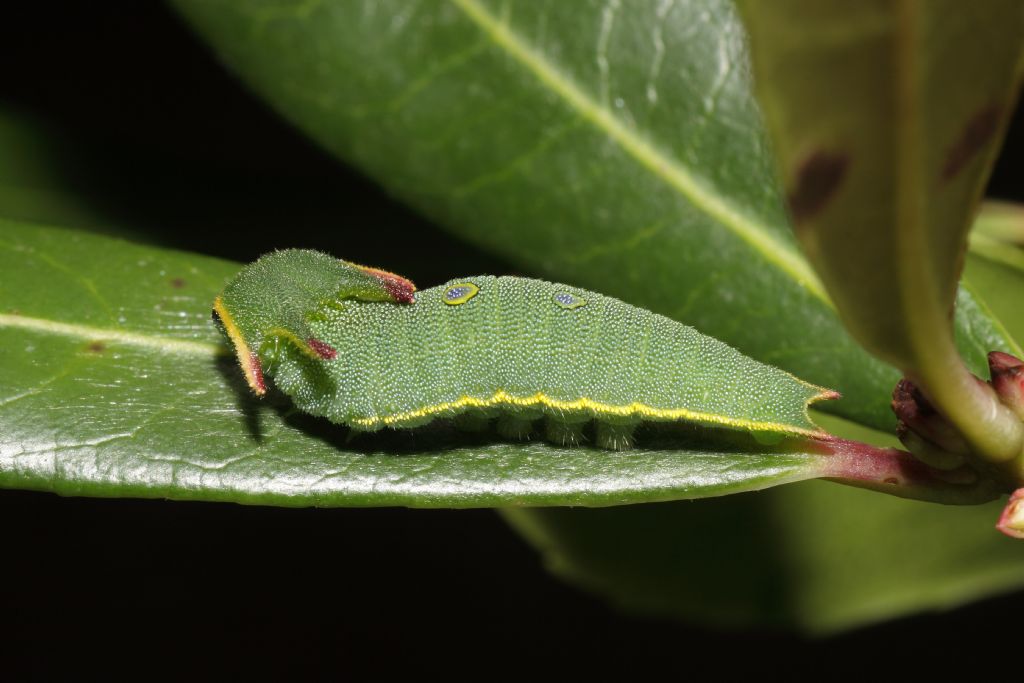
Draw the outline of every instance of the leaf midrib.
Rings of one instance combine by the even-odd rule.
[[[61,322],[16,314],[0,314],[0,329],[15,328],[56,335],[78,338],[88,341],[99,341],[114,342],[126,345],[182,355],[200,356],[210,358],[229,354],[229,350],[222,345],[206,342],[177,339],[115,329],[103,328],[79,324]]]
[[[761,225],[732,206],[711,187],[674,159],[664,155],[651,143],[631,130],[553,65],[537,50],[513,31],[507,23],[484,8],[478,0],[449,0],[460,10],[493,42],[589,122],[617,143],[643,167],[685,197],[697,208],[745,241],[768,261],[829,307],[834,308],[820,281],[805,260],[782,244]]]

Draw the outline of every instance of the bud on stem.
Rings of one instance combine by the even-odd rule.
[[[920,461],[940,470],[954,470],[966,464],[998,481],[1017,486],[1024,484],[1024,453],[1002,459],[992,459],[992,454],[978,451],[949,419],[937,410],[925,394],[911,380],[903,379],[897,384],[893,394],[892,408],[899,420],[897,434],[904,446]],[[975,393],[988,393],[996,409],[1003,411],[1007,418],[1024,422],[1024,361],[1004,352],[993,351],[988,355],[991,377],[989,383],[972,376]],[[1024,489],[1014,494],[998,527],[1008,534],[1019,526],[1019,533],[1024,539],[1024,494]]]
[[[904,435],[912,434],[918,437],[915,441],[922,441],[947,454],[967,455],[971,452],[967,443],[957,430],[938,412],[915,384],[905,378],[898,382],[893,394],[892,408],[899,421],[897,433],[911,451],[917,453],[907,443]]]
[[[1007,535],[1016,538],[1024,538],[1024,487],[1015,491],[1011,496],[1007,505],[1004,509],[996,526],[997,529]]]
[[[991,384],[1003,404],[1015,413],[1019,419],[1024,420],[1024,361],[1006,353],[995,351],[988,354],[991,377]]]

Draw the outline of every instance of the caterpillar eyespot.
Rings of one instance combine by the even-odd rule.
[[[465,282],[449,286],[444,293],[443,300],[445,304],[452,305],[457,305],[465,303],[474,297],[479,291],[479,287],[471,282]]]
[[[641,422],[685,421],[767,434],[822,435],[806,414],[809,403],[837,395],[750,359],[730,347],[678,322],[600,294],[529,278],[478,276],[417,292],[411,282],[395,274],[342,261],[311,250],[283,250],[266,255],[240,272],[214,301],[214,319],[234,347],[249,385],[258,396],[266,392],[268,378],[304,411],[360,431],[418,427],[438,418],[456,417],[475,424],[494,419],[497,433],[504,438],[527,438],[536,434],[565,445],[581,444],[592,430],[597,447],[629,449],[634,428]]]
[[[557,292],[553,298],[556,303],[563,308],[572,310],[586,305],[586,300],[567,292]]]

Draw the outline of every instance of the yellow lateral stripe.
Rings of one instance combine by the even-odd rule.
[[[528,407],[538,405],[558,410],[582,410],[589,409],[599,414],[622,416],[636,415],[648,418],[657,418],[669,420],[682,419],[747,429],[754,429],[813,436],[820,436],[824,433],[819,429],[806,429],[778,423],[764,423],[694,411],[684,408],[665,409],[652,407],[639,402],[623,405],[606,404],[587,398],[565,401],[554,399],[540,392],[528,397],[517,397],[499,389],[491,397],[482,399],[469,396],[464,396],[454,401],[442,403],[391,415],[357,419],[352,422],[359,427],[370,427],[382,424],[389,426],[406,421],[452,411],[466,407],[491,407],[504,404]],[[810,398],[804,406],[826,397],[826,393]]]
[[[252,353],[242,335],[240,330],[231,315],[223,305],[222,299],[219,295],[215,300],[213,308],[217,314],[228,336],[235,348],[239,363],[250,387],[257,395],[263,395],[266,390],[257,375]]]

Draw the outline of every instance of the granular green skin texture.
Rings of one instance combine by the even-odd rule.
[[[725,344],[670,319],[590,291],[533,279],[482,275],[459,279],[416,293],[411,303],[399,303],[370,286],[355,294],[339,294],[338,282],[352,280],[353,265],[338,260],[310,259],[308,253],[294,250],[265,257],[250,267],[258,276],[239,274],[246,286],[229,285],[217,302],[223,315],[260,359],[258,365],[301,410],[359,430],[418,427],[435,419],[466,414],[497,419],[500,433],[524,437],[542,420],[550,441],[579,442],[583,424],[596,419],[598,446],[628,448],[632,427],[642,421],[682,421],[768,433],[822,435],[806,414],[808,403],[835,395],[746,357]],[[280,272],[314,263],[319,272],[294,278]],[[233,336],[243,367],[243,353]]]
[[[289,249],[270,253],[246,267],[230,282],[214,302],[213,316],[234,346],[241,366],[251,388],[259,395],[265,393],[263,370],[269,348],[276,355],[280,343],[289,343],[314,356],[321,350],[308,323],[309,314],[323,307],[349,299],[372,302],[410,303],[415,287],[410,281],[391,273],[346,262],[312,250]]]

